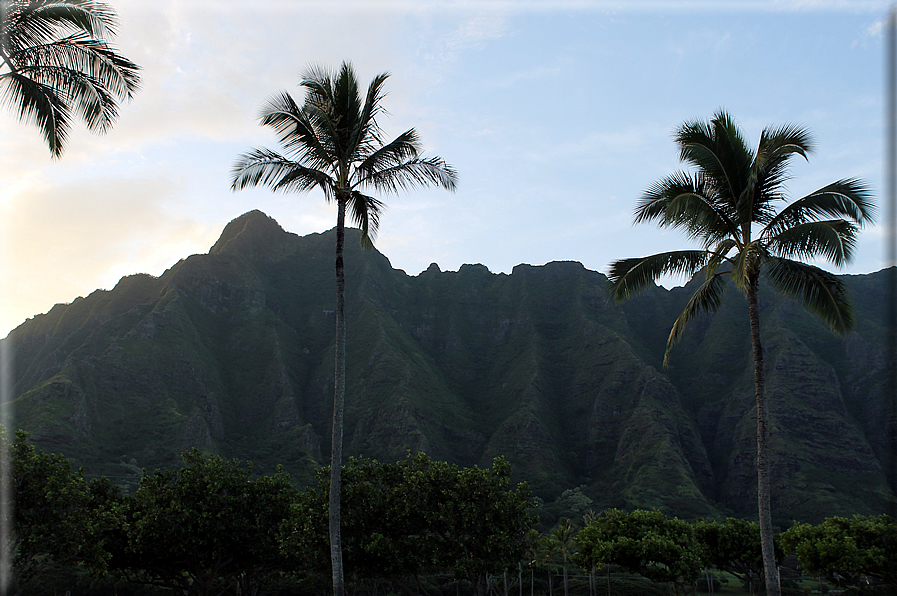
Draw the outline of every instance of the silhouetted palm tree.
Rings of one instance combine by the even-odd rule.
[[[334,407],[332,435],[330,500],[330,532],[334,595],[343,596],[344,589],[340,532],[340,469],[342,457],[343,418],[345,392],[345,354],[346,347],[344,262],[343,257],[346,210],[360,227],[362,245],[369,249],[376,233],[383,204],[379,199],[363,193],[372,191],[390,193],[433,184],[454,191],[457,179],[456,171],[439,157],[423,158],[417,133],[412,128],[390,141],[385,140],[375,118],[382,112],[383,85],[389,74],[376,75],[362,100],[353,67],[345,61],[335,75],[326,69],[313,67],[306,72],[300,84],[307,94],[301,107],[286,91],[275,96],[262,108],[261,123],[277,130],[285,155],[266,149],[255,149],[239,157],[233,169],[233,190],[262,185],[278,190],[304,192],[319,187],[327,200],[337,202],[336,249],[336,282],[337,290]]]
[[[869,189],[857,179],[841,179],[789,204],[784,188],[788,161],[794,154],[806,158],[813,148],[809,131],[792,125],[763,130],[756,151],[751,149],[730,116],[722,110],[709,122],[685,122],[675,135],[681,160],[697,169],[694,173],[678,172],[652,185],[636,206],[635,223],[652,222],[663,228],[677,228],[701,244],[701,248],[620,260],[611,263],[612,296],[619,302],[632,296],[666,273],[684,274],[690,277],[704,268],[705,278],[673,325],[664,356],[664,366],[668,364],[671,347],[689,321],[702,311],[713,312],[720,304],[726,279],[731,279],[747,298],[753,356],[757,415],[758,504],[767,592],[771,596],[781,594],[773,546],[768,459],[768,422],[762,350],[760,341],[758,291],[761,272],[773,287],[789,298],[795,299],[840,335],[853,328],[853,316],[844,284],[832,274],[795,259],[822,258],[840,267],[851,260],[859,228],[874,219]]]
[[[54,158],[61,157],[70,130],[73,113],[79,115],[92,132],[105,133],[118,116],[118,102],[131,99],[140,83],[138,66],[119,54],[104,40],[115,35],[116,13],[106,4],[93,0],[2,0],[0,7],[0,101],[15,112],[20,120],[38,125]]]

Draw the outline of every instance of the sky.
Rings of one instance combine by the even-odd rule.
[[[188,255],[207,252],[228,222],[253,208],[269,214],[287,231],[303,235],[333,228],[337,210],[318,192],[282,195],[263,188],[231,191],[231,168],[239,155],[257,147],[278,148],[276,134],[258,124],[259,108],[273,95],[285,90],[301,102],[300,77],[309,64],[334,68],[350,60],[364,86],[378,73],[389,72],[381,126],[391,138],[412,127],[417,130],[428,155],[439,155],[459,171],[457,192],[430,189],[380,197],[387,203],[376,245],[395,267],[415,276],[435,262],[444,271],[479,262],[494,272],[510,273],[514,266],[572,259],[605,274],[611,260],[691,247],[681,234],[631,222],[635,202],[653,182],[682,168],[671,136],[685,120],[708,120],[721,108],[729,111],[754,145],[764,127],[795,123],[812,130],[817,148],[808,161],[793,160],[788,190],[795,199],[840,178],[859,177],[868,182],[880,206],[884,189],[883,22],[891,5],[885,1],[768,0],[711,2],[564,0],[542,1],[430,0],[258,0],[250,4],[228,0],[112,0],[121,22],[113,46],[142,67],[142,87],[107,134],[98,137],[76,122],[62,159],[53,160],[36,127],[18,122],[9,110],[0,109],[0,315],[0,337],[32,316],[100,289],[112,289],[122,276],[138,273],[160,274]],[[835,272],[869,273],[886,267],[882,226],[863,229],[853,264]],[[668,287],[686,280],[663,280]]]

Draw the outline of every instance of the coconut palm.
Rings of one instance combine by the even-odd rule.
[[[570,520],[566,518],[561,518],[557,526],[549,532],[549,540],[553,543],[556,554],[560,557],[560,561],[562,566],[564,586],[564,596],[569,596],[568,565],[574,552],[575,547],[574,538],[576,534],[576,530]]]
[[[392,193],[433,184],[454,191],[457,180],[455,169],[438,157],[421,157],[422,149],[415,130],[411,129],[387,142],[375,118],[382,112],[383,86],[388,73],[375,76],[362,99],[353,67],[345,61],[335,74],[324,68],[312,67],[305,72],[300,85],[305,91],[304,103],[300,106],[286,91],[274,96],[263,106],[260,123],[276,130],[285,155],[268,149],[255,149],[240,156],[233,169],[232,189],[236,190],[259,185],[267,186],[276,191],[303,192],[319,188],[326,199],[337,203],[336,248],[335,270],[337,294],[335,375],[329,516],[334,595],[343,596],[344,592],[340,530],[340,470],[342,451],[346,343],[344,262],[343,257],[346,211],[360,228],[362,247],[370,248],[377,231],[383,203],[366,192]]]
[[[676,228],[701,245],[699,249],[667,252],[646,257],[618,260],[611,264],[612,297],[618,301],[629,298],[665,274],[683,274],[689,277],[704,269],[704,279],[673,325],[664,354],[664,366],[668,365],[672,345],[682,334],[688,322],[702,312],[713,312],[720,304],[727,278],[747,297],[753,358],[757,416],[758,503],[767,594],[780,595],[773,545],[768,458],[768,418],[759,323],[758,290],[761,278],[789,298],[795,299],[840,335],[852,329],[853,319],[845,285],[832,274],[799,260],[820,258],[840,267],[851,260],[859,229],[874,218],[869,189],[858,179],[842,179],[790,203],[785,191],[788,161],[795,155],[806,158],[814,147],[808,130],[791,125],[763,129],[756,151],[751,149],[730,115],[719,110],[709,123],[700,121],[685,122],[674,135],[681,159],[697,171],[675,173],[655,183],[641,196],[634,213],[634,223],[652,222],[663,228]]]
[[[106,133],[118,116],[118,102],[130,99],[139,87],[138,66],[119,54],[105,40],[115,35],[117,16],[107,4],[93,0],[2,0],[0,6],[0,102],[14,111],[20,120],[38,125],[54,159],[62,155],[70,129],[73,113],[81,117],[91,132]]]

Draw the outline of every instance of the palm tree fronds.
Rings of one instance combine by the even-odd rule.
[[[766,128],[762,131],[757,153],[757,164],[762,169],[779,171],[792,156],[798,155],[807,160],[809,154],[815,150],[815,143],[809,130],[795,124],[787,124],[774,128]]]
[[[846,335],[854,326],[853,310],[850,303],[846,285],[834,275],[817,267],[788,259],[776,258],[769,261],[766,269],[769,279],[776,289],[786,296],[799,301],[807,310],[815,315],[839,335]]]
[[[0,104],[13,109],[16,113],[18,119],[28,124],[35,124],[40,129],[53,157],[60,157],[71,129],[71,111],[64,98],[59,95],[53,87],[17,73],[6,73],[0,77],[1,93]]]
[[[117,15],[108,5],[90,0],[14,0],[4,3],[5,14],[1,33],[4,37],[4,50],[8,55],[31,46],[49,43],[65,33],[82,31],[96,40],[102,40],[115,35],[118,23]]]
[[[380,113],[385,111],[380,102],[385,96],[383,86],[390,73],[382,73],[374,77],[369,85],[366,95],[364,105],[361,111],[357,126],[353,130],[354,136],[350,141],[352,145],[359,148],[364,147],[366,154],[372,146],[375,149],[383,145],[382,132],[377,123],[376,118]]]
[[[650,284],[663,275],[668,274],[681,274],[689,277],[705,266],[710,255],[709,251],[697,250],[687,250],[662,253],[644,257],[624,259],[611,262],[608,278],[612,285],[611,298],[618,303],[630,298],[644,290]]]
[[[676,320],[669,334],[663,360],[663,366],[668,367],[673,344],[681,337],[689,321],[703,312],[711,313],[716,311],[720,306],[725,285],[725,278],[720,274],[712,274],[707,276],[704,282],[691,297]]]
[[[732,263],[728,255],[734,249],[738,249],[738,244],[736,240],[731,238],[725,238],[710,250],[710,256],[707,265],[707,274],[712,276],[723,262],[727,262]]]
[[[260,111],[259,120],[262,125],[272,127],[278,134],[279,140],[284,149],[294,156],[295,160],[320,169],[326,168],[336,158],[333,148],[324,142],[329,137],[320,131],[313,120],[314,114],[298,105],[289,93],[282,92],[268,99]]]
[[[304,191],[319,186],[325,191],[325,196],[329,199],[333,197],[334,181],[325,173],[290,160],[278,153],[267,149],[255,149],[240,156],[232,169],[232,190],[239,190],[260,185],[269,187],[273,190],[287,190]]]
[[[450,191],[455,191],[457,184],[457,173],[455,169],[441,158],[437,157],[413,159],[369,173],[356,182],[355,186],[365,188],[372,188],[383,192],[396,193],[400,191],[427,186],[431,184],[438,186]]]
[[[724,237],[737,233],[736,228],[716,197],[716,190],[708,180],[700,174],[691,175],[683,172],[678,172],[657,182],[647,189],[637,203],[633,217],[634,223],[654,222],[660,227],[670,227],[683,230],[693,239],[701,239],[706,247],[720,241]]]
[[[14,0],[5,3],[0,26],[0,68],[6,67],[9,71],[0,74],[4,104],[17,112],[20,119],[39,126],[53,157],[59,157],[62,153],[70,126],[70,117],[73,112],[79,114],[91,132],[105,133],[118,117],[117,101],[129,101],[140,86],[139,67],[120,54],[104,40],[115,33],[118,18],[108,5],[94,0]]]
[[[791,203],[780,211],[769,223],[765,233],[771,237],[779,234],[782,229],[808,221],[818,220],[822,218],[842,218],[852,221],[860,227],[875,220],[876,211],[868,185],[855,178],[839,180],[824,187]]]
[[[816,221],[806,222],[786,228],[768,241],[769,252],[784,258],[799,258],[810,259],[820,255],[837,266],[841,266],[851,260],[856,243],[856,239],[859,229],[851,221],[839,220]]]
[[[352,191],[348,202],[348,206],[352,220],[358,225],[361,232],[361,245],[364,250],[371,250],[379,228],[379,221],[381,213],[385,210],[385,204],[379,200],[373,197],[365,195],[357,191]]]
[[[713,182],[721,194],[736,197],[741,193],[748,180],[749,170],[748,166],[752,160],[752,154],[734,120],[725,111],[719,110],[710,122],[694,121],[684,123],[676,132],[674,139],[680,150],[680,159],[694,166]]]
[[[32,15],[60,27],[84,31],[96,40],[115,35],[118,25],[118,18],[111,6],[92,0],[44,0],[36,2],[30,2]]]
[[[363,178],[368,174],[387,167],[393,167],[411,159],[417,158],[420,154],[421,147],[417,132],[413,129],[409,129],[388,143],[375,148],[370,152],[365,151],[361,156],[362,160],[357,166],[358,175]]]

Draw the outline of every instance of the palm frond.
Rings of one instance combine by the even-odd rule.
[[[358,153],[365,155],[376,151],[383,143],[380,128],[375,118],[384,111],[380,103],[384,96],[383,86],[390,73],[381,73],[374,78],[369,85],[365,98],[364,104],[359,115],[358,123],[353,129],[353,137],[349,140]]]
[[[419,157],[421,148],[417,133],[414,129],[409,129],[391,141],[376,148],[368,154],[360,155],[360,159],[356,169],[360,178],[384,168],[393,167],[411,159]]]
[[[762,268],[763,264],[768,256],[768,252],[761,240],[756,239],[740,247],[738,251],[733,258],[729,261],[732,266],[731,277],[736,287],[746,295],[749,287],[751,275],[759,272]]]
[[[779,233],[768,240],[767,245],[771,254],[785,258],[811,259],[820,255],[837,266],[842,266],[852,259],[858,232],[857,226],[849,221],[838,219],[839,220],[812,221],[799,224],[782,229]]]
[[[48,45],[31,48],[15,55],[15,62],[26,65],[17,69],[16,74],[27,77],[48,89],[52,89],[61,100],[81,116],[90,131],[104,133],[118,117],[117,100],[129,100],[139,86],[138,67],[109,49],[105,44],[86,38],[82,35],[70,37]]]
[[[63,151],[71,126],[71,114],[67,105],[52,86],[44,85],[16,72],[0,74],[0,94],[0,104],[13,109],[18,119],[28,124],[34,124],[40,129],[53,157],[59,157]]]
[[[757,154],[757,161],[761,169],[766,170],[780,169],[793,155],[798,155],[806,159],[815,149],[815,143],[809,130],[796,124],[786,124],[775,128],[766,128],[762,131]]]
[[[798,155],[807,159],[814,146],[811,134],[807,129],[793,124],[788,124],[775,128],[765,128],[762,132],[752,170],[752,179],[755,185],[754,200],[750,216],[752,221],[766,225],[775,218],[776,210],[775,204],[786,200],[784,184],[789,178],[787,171],[788,164],[791,158]]]
[[[825,186],[791,203],[780,211],[768,224],[765,233],[771,237],[778,235],[785,228],[826,217],[831,218],[843,218],[853,222],[859,226],[874,222],[876,211],[869,186],[854,177],[840,180]]]
[[[361,245],[364,250],[369,250],[373,248],[373,242],[376,237],[379,227],[380,214],[385,210],[385,204],[373,197],[365,195],[357,191],[352,191],[349,198],[348,205],[348,209],[352,220],[359,228],[361,232]]]
[[[689,321],[703,312],[711,313],[716,311],[720,306],[725,285],[724,273],[709,274],[702,284],[691,297],[674,323],[667,340],[663,361],[663,366],[668,367],[673,344],[682,336]]]
[[[335,159],[327,132],[320,130],[315,124],[309,114],[310,110],[299,106],[289,93],[282,92],[269,98],[260,111],[259,119],[261,124],[273,128],[277,133],[282,147],[293,156],[295,161],[305,162],[307,166],[319,169],[323,169]]]
[[[53,24],[61,28],[77,31],[81,31],[98,40],[115,35],[118,25],[118,17],[112,8],[107,4],[93,0],[40,0],[36,2],[32,0],[30,8],[32,16]]]
[[[69,33],[83,32],[93,39],[102,40],[115,35],[118,23],[117,15],[108,5],[92,0],[20,0],[4,2],[5,15],[1,33],[4,52],[8,55],[28,47],[49,43]]]
[[[775,258],[768,261],[766,271],[770,281],[776,289],[786,296],[799,301],[808,311],[815,315],[839,335],[846,335],[854,326],[853,310],[850,304],[846,285],[834,275],[817,267],[789,259]]]
[[[332,199],[336,182],[325,173],[291,160],[276,152],[266,149],[255,149],[240,156],[232,169],[232,190],[241,190],[249,187],[267,186],[274,190],[285,190],[306,191],[316,187],[321,187],[327,199]]]
[[[5,2],[0,43],[2,62],[10,71],[0,75],[0,83],[3,87],[3,103],[17,112],[21,120],[38,125],[54,158],[61,155],[70,127],[71,113],[77,113],[92,132],[105,133],[118,117],[118,101],[130,100],[140,86],[139,67],[120,54],[104,40],[115,33],[118,18],[108,5],[94,0],[31,0]]]
[[[611,263],[608,278],[612,284],[611,297],[617,303],[627,300],[645,289],[658,278],[666,274],[676,274],[690,277],[705,266],[710,256],[709,251],[699,250],[685,250],[661,253],[649,256],[617,260]]]
[[[415,188],[421,188],[432,184],[453,192],[457,185],[457,171],[440,157],[430,157],[412,159],[365,174],[353,186],[360,188],[372,188],[382,192],[394,193]]]
[[[733,199],[739,196],[747,183],[750,165],[753,160],[753,156],[734,120],[725,111],[718,111],[710,122],[696,121],[686,122],[677,130],[674,139],[680,150],[680,159],[696,168],[712,181],[720,195]]]
[[[678,172],[657,182],[647,189],[636,205],[634,212],[634,223],[654,222],[660,227],[669,227],[683,230],[692,239],[700,239],[705,247],[715,244],[725,237],[737,235],[737,229],[725,211],[724,205],[716,199],[716,188],[700,173],[692,175],[684,172]]]
[[[707,274],[710,275],[716,272],[719,267],[725,262],[731,263],[730,252],[739,248],[737,241],[732,238],[726,238],[711,248],[709,258],[707,264]]]

